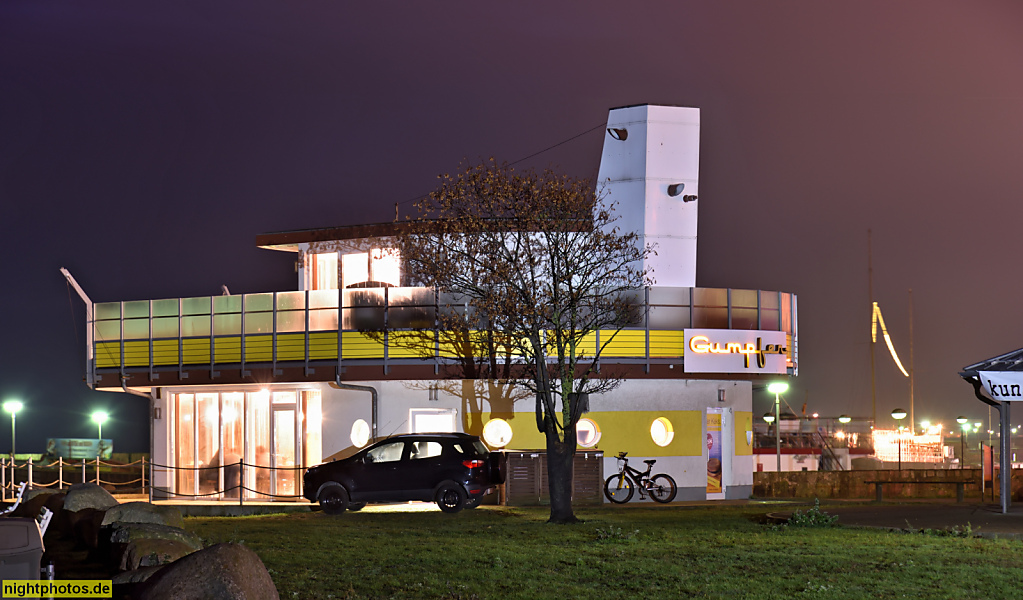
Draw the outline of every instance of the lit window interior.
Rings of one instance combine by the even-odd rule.
[[[367,253],[347,254],[342,256],[342,284],[345,289],[356,287],[364,287],[368,284],[383,284],[395,287],[400,286],[400,255],[397,249],[373,249]]]
[[[666,417],[659,417],[653,421],[650,431],[651,436],[655,444],[662,447],[669,445],[673,439],[674,433],[671,422]]]
[[[338,256],[336,252],[320,254],[314,255],[313,268],[313,284],[312,288],[316,290],[337,289],[338,285]]]
[[[492,419],[484,425],[483,432],[484,441],[492,448],[500,448],[504,447],[511,441],[512,435],[512,430],[509,424],[503,419]]]
[[[601,435],[600,429],[594,421],[588,418],[581,418],[577,424],[576,429],[577,441],[578,445],[587,448],[592,448],[599,442]]]

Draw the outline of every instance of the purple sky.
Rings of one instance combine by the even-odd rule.
[[[84,384],[84,310],[69,294],[57,268],[68,267],[96,302],[216,294],[224,283],[235,293],[295,289],[290,255],[256,249],[255,234],[289,229],[388,221],[395,204],[431,190],[437,174],[455,169],[462,158],[516,160],[600,124],[611,107],[642,103],[694,106],[702,110],[698,286],[786,290],[799,294],[800,372],[788,401],[828,415],[869,416],[867,228],[874,231],[874,290],[903,361],[909,363],[908,289],[913,288],[917,419],[988,415],[956,373],[964,365],[1023,346],[1018,307],[1023,296],[1016,242],[1023,194],[1023,5],[1015,1],[701,2],[641,3],[530,3],[154,2],[48,2],[8,0],[0,4],[0,392],[0,399],[19,397],[29,404],[18,422],[19,451],[41,451],[46,437],[89,437],[96,431],[85,416],[95,408],[111,409],[116,420],[103,429],[119,451],[147,450],[146,406],[138,397],[90,392]],[[594,177],[603,137],[596,131],[524,163]],[[908,385],[882,347],[878,348],[878,415],[908,405]],[[8,450],[7,415],[0,415],[0,450]],[[768,395],[756,393],[754,411],[767,411]]]

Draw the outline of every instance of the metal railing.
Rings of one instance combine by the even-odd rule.
[[[203,498],[233,502],[258,501],[262,499],[287,499],[302,501],[302,467],[272,467],[241,462],[211,467],[179,467],[155,463],[145,458],[126,464],[108,462],[97,459],[65,460],[61,458],[48,463],[36,462],[31,456],[20,463],[12,458],[0,456],[0,501],[14,501],[21,483],[27,483],[27,490],[43,489],[64,490],[74,484],[90,482],[115,488],[115,493],[134,492],[147,495],[149,499]],[[238,475],[238,484],[225,486],[207,493],[191,494],[180,492],[170,487],[153,485],[153,468],[166,472],[171,472],[173,481],[179,471],[220,471]],[[248,469],[267,470],[270,480],[275,480],[280,472],[290,473],[296,494],[275,494],[257,484],[254,488],[246,486],[245,474]],[[226,477],[219,475],[218,482],[233,479],[233,475]]]

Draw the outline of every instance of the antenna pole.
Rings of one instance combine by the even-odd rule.
[[[876,427],[876,387],[875,364],[875,351],[873,339],[869,345],[871,384],[872,414],[872,427]],[[871,308],[871,316],[872,322],[874,317],[874,300],[872,286],[872,279],[873,275],[872,264],[872,231],[868,227],[868,286],[869,304]]]
[[[909,326],[910,348],[909,384],[910,400],[910,428],[911,434],[915,435],[914,404],[914,349],[913,326],[913,301],[912,290],[910,287],[909,292]]]

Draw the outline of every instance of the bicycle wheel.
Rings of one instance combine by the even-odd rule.
[[[605,496],[612,502],[619,504],[626,503],[632,498],[634,491],[632,482],[622,473],[618,473],[609,477],[605,482],[604,489]]]
[[[650,479],[651,485],[649,490],[652,500],[661,503],[666,503],[670,502],[675,498],[677,491],[677,485],[673,478],[666,474],[657,474]]]

